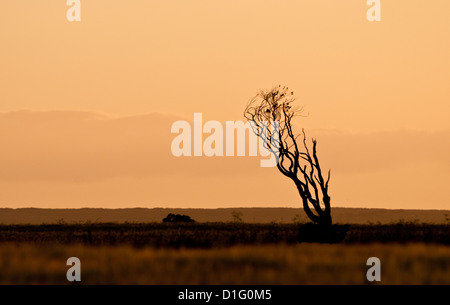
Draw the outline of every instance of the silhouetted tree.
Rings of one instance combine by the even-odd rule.
[[[295,100],[292,92],[286,87],[279,86],[267,91],[262,90],[248,103],[244,113],[245,118],[250,122],[254,133],[262,139],[265,147],[274,154],[278,161],[277,166],[280,172],[294,182],[300,195],[306,215],[315,223],[328,226],[332,224],[330,201],[328,193],[328,185],[330,178],[330,170],[326,179],[324,179],[317,154],[317,141],[312,138],[312,150],[308,147],[305,132],[302,128],[302,134],[295,134],[292,127],[292,119],[301,114],[303,108],[295,108],[290,104]],[[296,139],[301,135],[303,139],[300,143]]]

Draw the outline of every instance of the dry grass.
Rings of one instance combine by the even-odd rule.
[[[367,258],[374,256],[381,259],[382,284],[450,284],[450,245],[449,226],[401,222],[388,225],[351,225],[346,237],[341,244],[309,244],[296,242],[299,226],[294,224],[198,223],[181,224],[137,223],[130,224],[104,223],[0,226],[0,284],[66,284],[67,258],[74,256],[80,258],[82,266],[82,284],[366,284]]]
[[[146,247],[137,249],[129,246],[106,246],[92,247],[80,245],[40,245],[7,243],[0,246],[0,284],[68,284],[65,273],[69,267],[65,265],[67,258],[75,256],[81,259],[82,284],[368,284],[365,277],[367,269],[366,262],[367,258],[375,256],[381,259],[381,284],[450,284],[450,246],[418,243],[404,244],[367,244],[363,245],[349,244],[332,245],[326,244],[266,245],[236,246],[228,248],[212,249],[157,249]]]

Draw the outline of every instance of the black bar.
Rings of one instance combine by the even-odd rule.
[[[264,285],[209,285],[191,286],[187,285],[173,286],[101,286],[65,285],[63,286],[0,286],[0,292],[5,300],[9,297],[16,302],[27,301],[37,302],[42,301],[64,304],[68,301],[80,304],[104,304],[108,302],[131,304],[246,304],[335,304],[342,302],[346,304],[383,304],[387,302],[391,303],[404,304],[415,301],[422,297],[429,300],[430,292],[434,300],[444,299],[448,290],[448,286],[386,286],[378,285],[356,286],[300,286],[292,285],[288,286]]]

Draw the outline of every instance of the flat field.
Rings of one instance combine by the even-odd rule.
[[[16,245],[12,244],[2,245],[0,252],[0,284],[70,284],[66,279],[67,268],[66,263],[67,258],[74,256],[81,260],[81,284],[259,284],[370,284],[366,279],[366,273],[369,267],[365,264],[369,257],[378,257],[381,262],[381,284],[450,284],[450,247],[441,245],[414,244],[369,244],[363,245],[323,244],[270,245],[234,246],[229,248],[209,249],[173,249],[135,248],[128,246],[108,246],[92,247],[80,245],[61,245],[42,246],[28,244]]]
[[[81,262],[81,284],[310,284],[374,284],[367,281],[366,273],[369,268],[366,264],[368,257],[378,257],[381,262],[381,284],[450,284],[450,234],[449,225],[436,225],[412,223],[401,223],[386,225],[351,225],[344,240],[340,244],[301,243],[297,241],[298,225],[292,224],[201,223],[177,224],[147,223],[122,224],[116,223],[85,224],[13,225],[0,225],[0,284],[70,284],[66,278],[68,257],[78,257]]]

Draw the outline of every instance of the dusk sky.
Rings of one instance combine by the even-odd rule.
[[[366,0],[268,0],[218,1],[198,0],[94,0],[81,0],[81,22],[68,22],[66,0],[1,0],[0,6],[0,207],[56,208],[89,207],[121,208],[134,207],[300,207],[300,198],[293,183],[274,168],[260,168],[260,157],[174,157],[171,153],[171,125],[178,120],[192,121],[195,113],[203,113],[203,121],[216,120],[221,122],[243,120],[244,105],[259,91],[282,83],[294,91],[297,105],[304,106],[305,115],[293,123],[318,140],[318,151],[324,168],[331,168],[330,194],[332,207],[347,207],[422,209],[450,209],[450,119],[450,1],[381,0],[381,22],[368,22]]]

